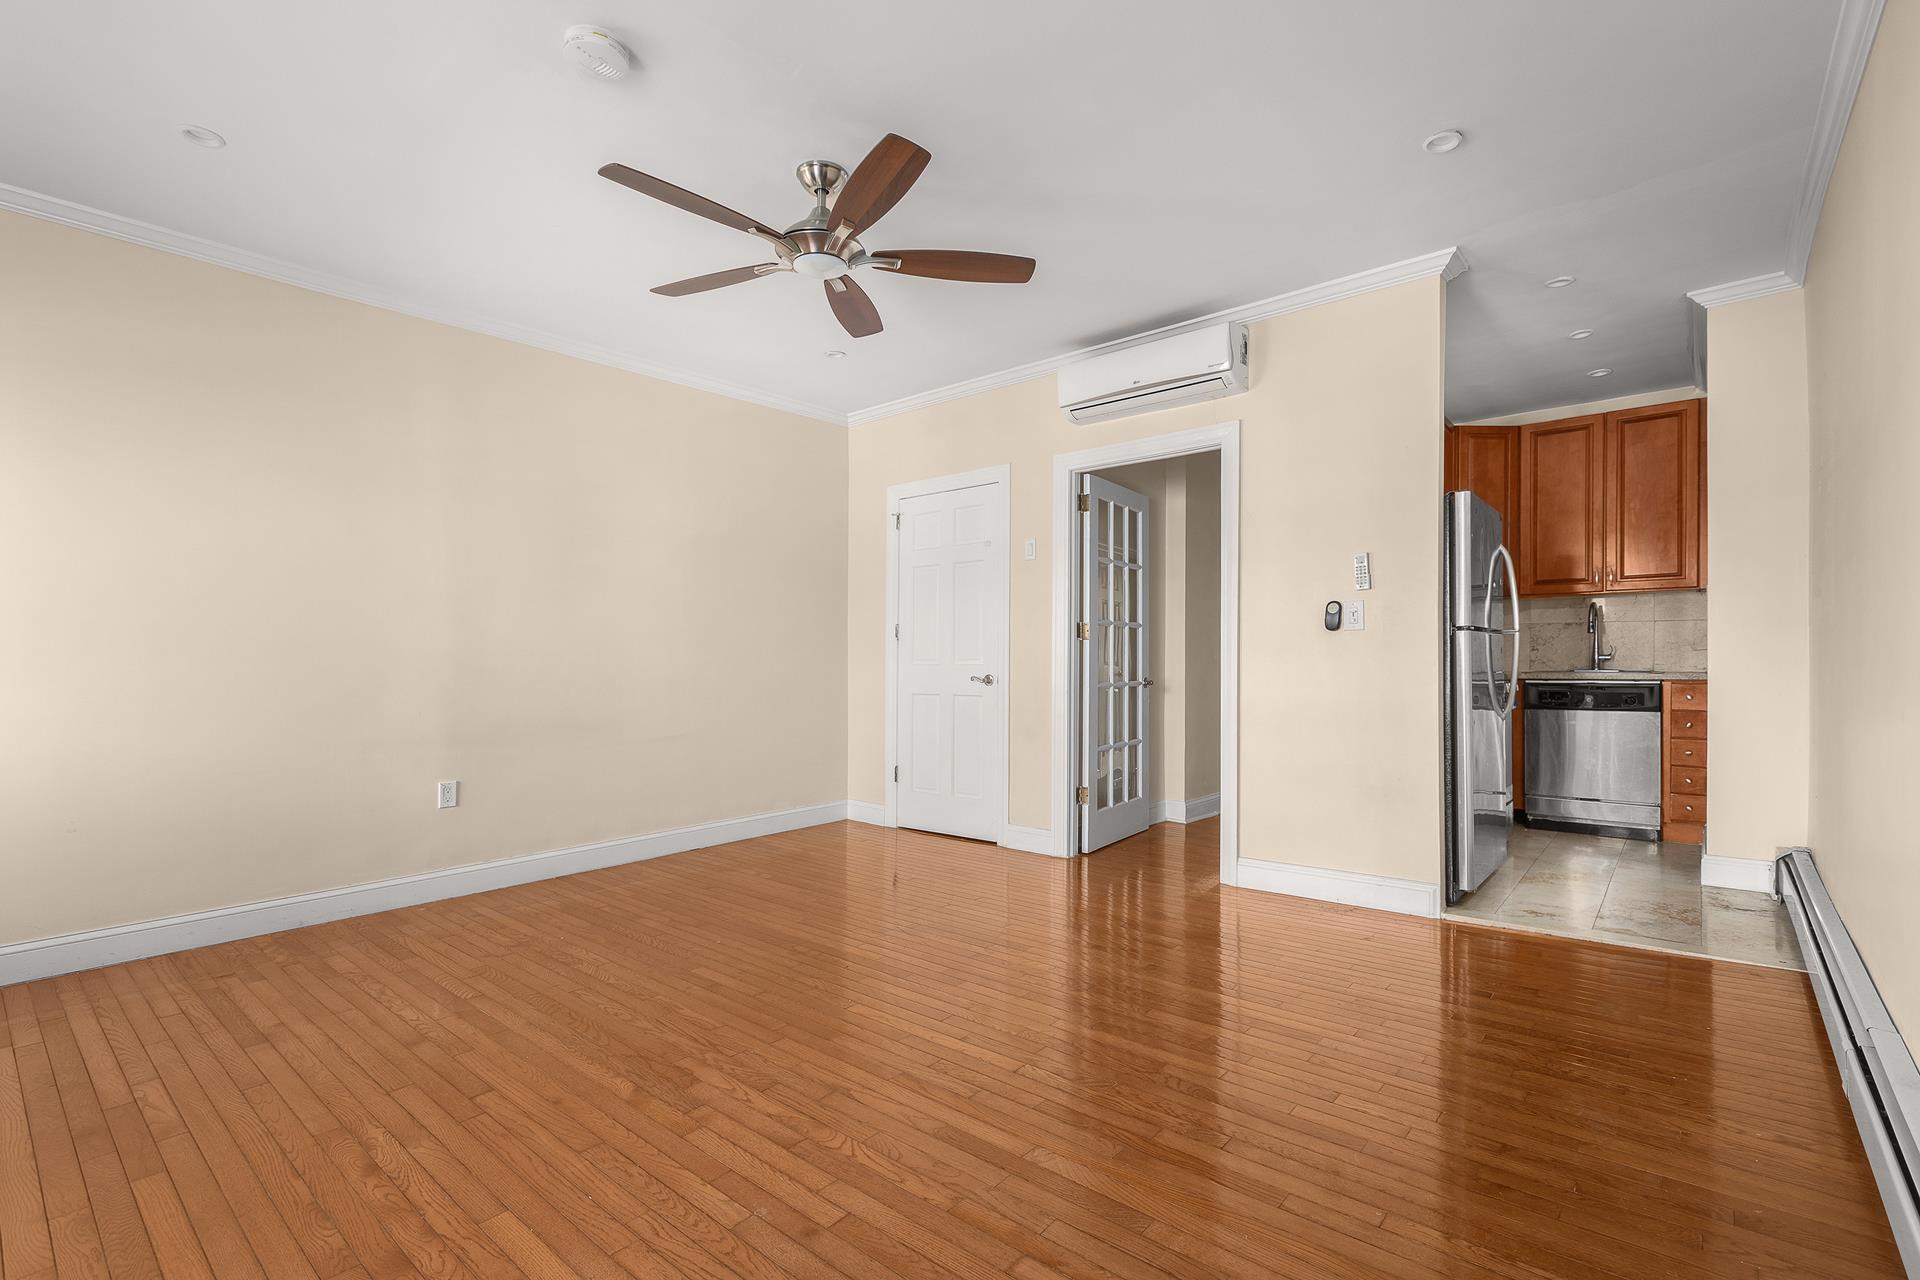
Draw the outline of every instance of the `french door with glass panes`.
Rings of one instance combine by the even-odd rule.
[[[1081,852],[1089,852],[1144,830],[1148,824],[1148,689],[1151,684],[1147,638],[1147,499],[1095,475],[1082,476],[1079,508],[1081,556],[1080,657],[1081,706],[1079,815]]]

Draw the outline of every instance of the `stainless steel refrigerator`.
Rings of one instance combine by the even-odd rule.
[[[1521,640],[1514,563],[1504,543],[1501,516],[1492,506],[1468,492],[1450,492],[1443,498],[1445,686],[1444,735],[1448,904],[1479,888],[1506,860],[1513,819],[1512,730]]]

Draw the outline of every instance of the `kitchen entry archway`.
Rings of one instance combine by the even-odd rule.
[[[1206,427],[1055,455],[1051,488],[1053,571],[1051,620],[1053,631],[1051,675],[1052,703],[1051,832],[1053,853],[1071,857],[1082,851],[1078,794],[1082,741],[1082,649],[1078,625],[1084,605],[1079,500],[1085,474],[1118,466],[1216,451],[1220,460],[1220,655],[1221,883],[1238,884],[1239,579],[1240,424],[1237,420]]]

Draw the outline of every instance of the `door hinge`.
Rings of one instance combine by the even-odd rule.
[[[895,623],[893,629],[893,635],[895,639],[900,638],[901,632],[900,623]]]
[[[1078,510],[1082,512],[1089,512],[1091,509],[1091,495],[1085,493],[1078,495]]]
[[[900,513],[896,512],[892,515],[893,526],[897,531],[901,526],[901,518]]]
[[[1091,638],[1090,624],[1086,622],[1080,622],[1077,626],[1077,639],[1086,640]]]
[[[1077,789],[1076,796],[1076,802],[1081,805],[1088,805],[1090,798],[1089,788],[1082,786]]]
[[[899,780],[899,766],[896,764],[893,768],[893,781],[897,783]]]

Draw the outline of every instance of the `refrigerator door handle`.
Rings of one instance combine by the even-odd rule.
[[[1517,570],[1505,544],[1496,546],[1495,557],[1505,562],[1508,585],[1509,619],[1513,625],[1509,628],[1502,628],[1499,633],[1511,636],[1512,668],[1516,668],[1521,651],[1521,624],[1517,598]],[[1517,669],[1509,669],[1507,695],[1504,701],[1503,716],[1511,716],[1517,700],[1518,674]],[[1487,614],[1491,631],[1492,590],[1488,589]],[[1489,640],[1489,671],[1492,666],[1491,644]],[[1492,582],[1492,562],[1489,567],[1489,588]],[[1495,698],[1496,704],[1502,700]]]

